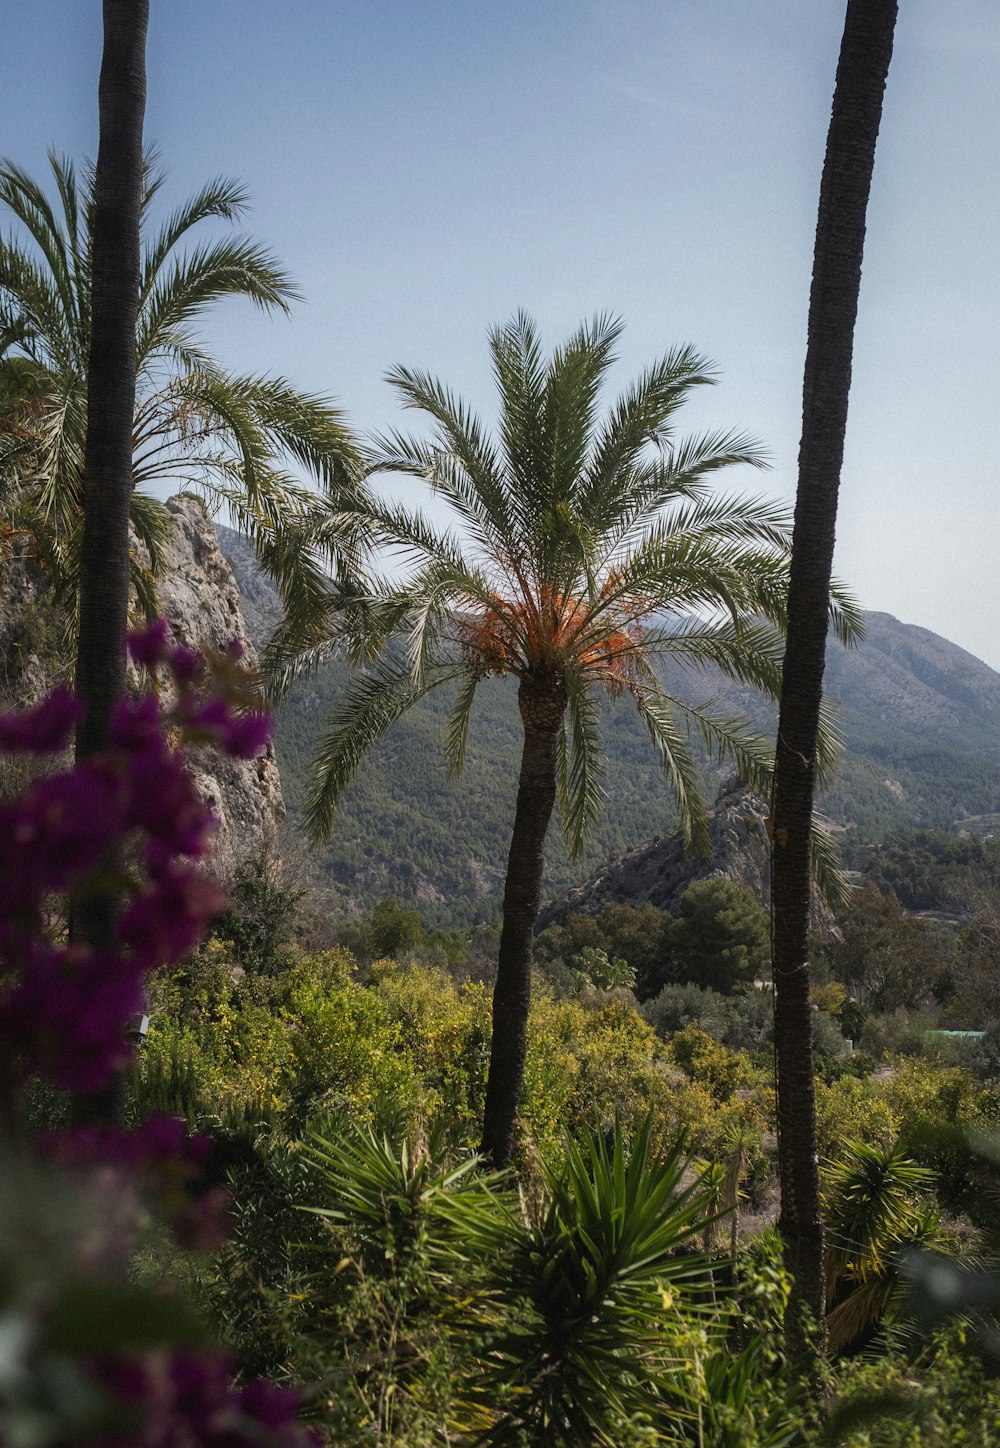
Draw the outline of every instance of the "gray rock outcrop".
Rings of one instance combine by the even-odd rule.
[[[214,525],[198,497],[183,494],[166,503],[174,527],[165,552],[165,566],[157,584],[162,610],[183,642],[219,650],[235,637],[244,647],[246,665],[256,671],[257,657],[242,617],[240,593],[230,564],[220,550]],[[14,557],[0,571],[0,690],[6,707],[20,707],[38,698],[59,679],[66,677],[66,650],[47,595],[45,579],[27,559]],[[254,843],[272,837],[285,812],[279,773],[272,745],[260,757],[249,761],[230,759],[208,748],[188,752],[188,758],[201,792],[220,822],[211,867],[223,880]],[[21,788],[24,770],[0,777],[0,790]]]
[[[648,903],[675,916],[683,893],[693,882],[715,876],[726,876],[749,888],[765,906],[770,900],[770,846],[767,829],[768,805],[751,790],[736,783],[724,788],[709,816],[710,857],[702,860],[686,852],[681,831],[656,838],[608,862],[599,873],[545,905],[539,914],[538,929],[563,922],[571,913],[597,914],[607,903],[618,902],[637,906]],[[813,924],[821,933],[831,927],[831,917],[814,889],[812,908]]]
[[[240,594],[231,566],[220,550],[215,527],[199,498],[184,494],[166,502],[175,528],[166,552],[165,567],[158,588],[163,610],[178,637],[187,643],[219,650],[235,638],[245,649],[244,662],[255,671],[258,661],[242,618]],[[188,757],[202,794],[219,821],[213,860],[215,871],[224,879],[253,842],[268,838],[285,814],[279,773],[272,744],[259,758],[249,761],[230,759],[210,749],[194,751]]]

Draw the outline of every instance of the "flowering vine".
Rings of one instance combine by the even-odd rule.
[[[226,901],[204,866],[216,824],[185,763],[182,746],[211,744],[235,758],[255,758],[267,746],[269,722],[254,710],[238,644],[206,657],[176,640],[160,619],[130,636],[130,655],[138,670],[167,687],[118,700],[105,753],[37,778],[16,798],[0,802],[0,1103],[8,1129],[16,1122],[18,1093],[32,1077],[75,1092],[97,1092],[128,1064],[131,1051],[124,1025],[142,1009],[145,979],[153,969],[178,962],[196,947],[207,924]],[[178,1448],[182,1445],[304,1447],[314,1436],[296,1422],[297,1394],[264,1382],[232,1386],[232,1362],[224,1351],[196,1340],[204,1333],[194,1319],[147,1292],[133,1318],[135,1291],[126,1285],[126,1264],[148,1209],[167,1223],[180,1246],[194,1250],[220,1246],[227,1228],[228,1193],[204,1175],[211,1143],[179,1121],[156,1116],[133,1130],[108,1125],[49,1134],[31,1145],[7,1143],[15,1189],[0,1200],[15,1222],[0,1276],[0,1309],[11,1346],[0,1366],[0,1442],[30,1440],[56,1448],[69,1439],[85,1448]],[[81,710],[71,691],[59,688],[26,712],[0,716],[0,752],[57,756],[70,745]],[[58,923],[88,891],[110,885],[121,900],[112,945],[100,950],[70,938]],[[43,1183],[30,1226],[25,1229],[23,1201]],[[26,1240],[19,1261],[17,1230]]]

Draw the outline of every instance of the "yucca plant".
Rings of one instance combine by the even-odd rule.
[[[297,475],[305,472],[330,501],[326,527],[345,548],[356,535],[353,510],[362,494],[359,454],[340,416],[327,399],[298,391],[284,378],[227,371],[206,351],[195,326],[212,303],[242,297],[264,312],[287,312],[297,293],[286,271],[264,247],[241,235],[189,244],[191,232],[208,222],[238,222],[246,210],[246,192],[231,179],[213,180],[154,228],[150,215],[165,178],[151,157],[145,167],[142,209],[144,244],[137,329],[137,394],[133,433],[132,528],[148,554],[148,567],[134,558],[132,584],[146,610],[155,608],[155,583],[170,517],[148,489],[161,484],[200,491],[213,508],[226,508],[284,594],[302,603],[329,591],[325,576],[290,525],[302,520],[313,506],[313,492]],[[94,174],[87,166],[81,182],[71,161],[50,155],[55,201],[13,161],[0,161],[0,203],[15,226],[0,242],[0,511],[32,545],[72,619],[79,562],[87,394]]]
[[[933,1173],[910,1158],[899,1143],[885,1149],[854,1141],[847,1146],[844,1158],[828,1169],[825,1191],[827,1330],[832,1349],[847,1348],[880,1321],[901,1298],[900,1260],[907,1251],[932,1248],[942,1241],[940,1217],[923,1200],[933,1184]]]
[[[306,1355],[333,1391],[328,1397],[332,1425],[342,1434],[386,1443],[444,1441],[455,1418],[455,1396],[467,1367],[452,1331],[458,1301],[476,1290],[486,1265],[476,1244],[455,1233],[455,1222],[505,1220],[507,1209],[496,1189],[497,1179],[477,1171],[478,1159],[466,1153],[456,1160],[439,1129],[427,1137],[376,1135],[372,1130],[313,1130],[303,1148],[316,1174],[321,1198],[305,1209],[329,1229],[328,1267],[312,1274],[304,1298],[309,1325]],[[462,1426],[470,1426],[469,1414],[462,1413]]]
[[[685,1441],[683,1424],[695,1422],[697,1391],[686,1371],[687,1345],[708,1325],[712,1301],[709,1263],[696,1247],[705,1226],[706,1195],[678,1146],[661,1158],[653,1152],[651,1123],[645,1123],[628,1147],[618,1126],[609,1134],[587,1131],[545,1170],[548,1204],[537,1216],[514,1210],[476,1222],[456,1218],[462,1238],[473,1241],[495,1266],[489,1288],[470,1304],[466,1331],[484,1347],[466,1397],[475,1409],[495,1415],[480,1441],[494,1445],[619,1444],[631,1429],[661,1430],[664,1441]]]

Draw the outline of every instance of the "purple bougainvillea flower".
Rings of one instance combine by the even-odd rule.
[[[124,697],[117,700],[112,708],[109,725],[109,743],[113,749],[129,752],[161,745],[164,722],[159,702],[154,695],[147,694],[137,697]]]
[[[225,895],[218,883],[192,866],[165,858],[139,894],[134,896],[123,915],[119,929],[120,938],[144,969],[153,969],[160,965],[177,963],[196,947],[208,921],[225,906]]]
[[[19,855],[21,871],[31,872],[38,894],[64,889],[98,866],[109,844],[121,833],[124,823],[124,796],[122,775],[105,759],[95,758],[64,772],[35,780],[17,802],[16,817],[8,822],[12,832],[6,845],[16,869]]]
[[[81,714],[81,706],[72,691],[67,688],[56,688],[34,707],[21,713],[0,715],[0,751],[12,752],[57,753],[68,747]]]
[[[197,858],[206,853],[216,820],[202,799],[182,755],[157,738],[150,747],[131,754],[126,762],[130,780],[127,828],[141,830],[169,852]]]
[[[231,1387],[232,1359],[224,1351],[174,1351],[94,1360],[91,1369],[93,1379],[135,1418],[124,1431],[102,1435],[100,1448],[179,1448],[181,1444],[204,1448],[312,1448],[320,1442],[318,1435],[296,1422],[297,1393],[258,1381],[239,1389]]]
[[[257,757],[264,753],[270,740],[272,731],[270,719],[266,715],[250,714],[233,719],[230,723],[223,737],[222,743],[226,753],[235,758],[250,759]]]
[[[201,653],[196,649],[177,642],[170,652],[167,663],[175,682],[182,688],[196,682],[205,673],[205,665]]]
[[[153,670],[163,663],[168,655],[172,641],[170,626],[167,620],[161,617],[154,620],[141,628],[130,631],[128,635],[128,652],[133,661],[138,665],[149,670]]]
[[[0,999],[0,1039],[6,1040],[20,1058],[23,1072],[41,1071],[65,1089],[86,1092],[100,1090],[128,1061],[132,1052],[123,1032],[123,1022],[140,1011],[143,1001],[143,978],[133,962],[118,953],[93,951],[83,946],[56,947],[37,943],[29,951],[19,978]]]

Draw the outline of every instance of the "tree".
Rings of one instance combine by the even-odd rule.
[[[970,911],[968,920],[958,937],[953,961],[954,989],[955,998],[950,1008],[950,1015],[962,1025],[976,1030],[1000,1021],[1000,896],[995,889],[980,888],[967,893],[965,904]]]
[[[846,430],[854,331],[860,286],[866,211],[897,9],[896,0],[848,0],[821,187],[810,300],[803,396],[803,421],[788,598],[788,634],[784,656],[772,809],[775,1020],[781,1210],[779,1225],[795,1286],[787,1319],[789,1344],[794,1354],[810,1354],[805,1327],[809,1316],[821,1331],[824,1310],[823,1235],[818,1173],[808,965],[809,867],[813,801],[838,491]]]
[[[924,923],[909,916],[892,892],[883,895],[875,885],[868,884],[854,896],[848,908],[839,921],[841,939],[827,947],[830,967],[838,979],[846,983],[862,1004],[879,1013],[929,1004],[943,967],[942,953]]]
[[[76,729],[76,760],[82,761],[106,748],[111,710],[126,682],[126,639],[129,584],[129,502],[132,486],[131,430],[136,388],[136,319],[139,289],[139,238],[148,0],[104,0],[104,47],[99,88],[99,149],[91,203],[92,237],[88,255],[87,284],[77,302],[88,318],[83,449],[79,460],[84,522],[80,551],[80,625],[76,667],[76,692],[84,713]],[[106,951],[113,947],[122,891],[114,884],[102,883],[81,893],[72,906],[73,937],[96,950]],[[74,1108],[79,1119],[114,1119],[125,1114],[120,1074],[106,1089],[79,1097]],[[113,882],[121,873],[121,847],[109,846],[98,877]]]
[[[534,951],[536,959],[559,961],[565,965],[588,950],[603,952],[611,960],[622,958],[634,974],[636,994],[643,1000],[656,993],[665,978],[666,936],[671,920],[670,915],[646,901],[640,907],[613,900],[603,905],[596,915],[572,911],[561,925],[550,926],[535,938]]]
[[[723,994],[731,994],[739,985],[751,983],[768,970],[770,958],[770,928],[768,915],[751,890],[728,877],[716,876],[690,884],[680,900],[678,915],[667,932],[670,977],[677,982],[690,981]]]
[[[484,1150],[498,1167],[510,1161],[524,1062],[531,975],[531,945],[542,885],[544,839],[558,793],[570,851],[579,848],[602,800],[599,691],[630,692],[677,795],[688,842],[705,850],[709,837],[690,732],[754,781],[768,776],[768,752],[747,728],[710,708],[686,704],[669,693],[653,664],[716,667],[773,697],[777,689],[789,543],[784,514],[770,502],[709,495],[715,473],[739,463],[761,466],[761,450],[751,439],[724,431],[684,440],[674,436],[675,414],[691,391],[714,380],[708,364],[689,347],[678,348],[653,365],[599,424],[598,399],[621,323],[600,317],[545,360],[531,319],[522,315],[490,334],[494,378],[500,395],[499,438],[492,441],[471,411],[437,380],[402,367],[389,374],[405,405],[428,413],[437,430],[429,441],[392,434],[378,441],[374,468],[422,478],[460,526],[457,533],[392,500],[373,506],[373,523],[382,541],[413,565],[410,573],[383,581],[332,618],[328,635],[280,632],[270,657],[286,664],[286,677],[323,659],[346,638],[366,665],[341,699],[315,757],[316,785],[306,815],[315,839],[329,833],[337,804],[366,752],[419,697],[446,683],[457,690],[443,741],[453,771],[463,766],[476,687],[491,674],[514,679],[524,736],[505,888],[483,1137]],[[854,615],[839,606],[836,620],[849,632]]]
[[[232,180],[214,180],[154,228],[150,215],[165,178],[151,157],[139,160],[133,264],[115,276],[134,275],[130,308],[133,381],[129,417],[129,522],[150,556],[148,570],[131,558],[131,583],[148,614],[156,610],[155,578],[170,520],[165,508],[144,490],[162,482],[199,489],[214,507],[226,507],[291,605],[305,609],[328,588],[293,525],[308,514],[314,496],[289,471],[301,467],[346,511],[331,510],[327,519],[340,518],[340,542],[350,547],[350,509],[360,496],[360,459],[339,414],[325,399],[296,391],[285,379],[227,372],[205,351],[194,323],[215,301],[243,296],[264,312],[287,312],[296,292],[286,273],[264,248],[242,235],[183,247],[194,230],[207,221],[238,221],[246,210],[246,192]],[[104,406],[108,389],[91,377],[98,319],[90,304],[90,284],[98,285],[99,168],[85,171],[82,186],[72,163],[53,154],[49,159],[58,200],[53,203],[39,184],[11,161],[0,162],[0,200],[17,225],[0,243],[0,507],[31,544],[72,621],[80,573],[85,459],[89,443],[88,395]]]
[[[424,942],[424,931],[419,915],[414,911],[401,906],[393,899],[387,898],[377,902],[373,907],[370,916],[369,929],[372,955],[377,958],[397,958],[419,947]]]

